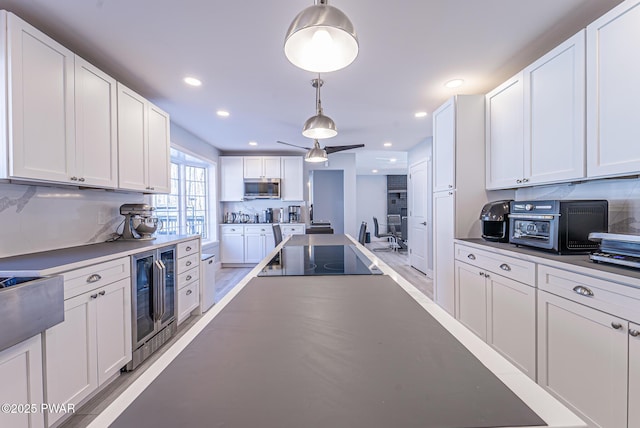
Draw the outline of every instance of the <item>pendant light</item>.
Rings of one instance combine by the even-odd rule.
[[[316,115],[311,117],[304,123],[302,132],[303,136],[313,139],[324,139],[333,137],[337,135],[337,131],[335,123],[332,119],[324,115],[321,104],[320,93],[320,88],[324,83],[318,75],[318,78],[311,81],[312,85],[316,90]]]
[[[315,0],[314,5],[306,8],[295,17],[286,34],[284,47],[285,55],[290,62],[301,69],[313,72],[320,73],[335,71],[344,68],[353,62],[357,56],[359,47],[357,37],[353,25],[347,16],[340,10],[327,4],[327,0]]]
[[[315,163],[328,161],[328,156],[325,150],[321,148],[319,143],[317,139],[314,142],[314,147],[308,150],[305,156],[305,162],[313,162]]]

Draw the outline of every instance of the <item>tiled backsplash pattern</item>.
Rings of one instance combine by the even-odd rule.
[[[125,203],[149,203],[151,197],[140,194],[98,190],[11,184],[0,184],[0,257],[16,255],[106,241],[117,229],[121,232],[123,217],[119,213],[119,206]]]

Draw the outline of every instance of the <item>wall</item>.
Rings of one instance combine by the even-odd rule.
[[[383,175],[358,175],[356,178],[357,198],[356,203],[356,218],[359,225],[362,221],[367,221],[367,231],[370,232],[371,241],[380,240],[384,239],[374,237],[374,226],[373,219],[374,215],[378,219],[380,223],[386,223],[387,201],[387,195],[386,186],[387,178]],[[384,225],[381,225],[380,233],[384,231]]]
[[[570,184],[546,186],[518,189],[515,196],[515,200],[533,200],[556,199],[564,200],[571,199],[605,199],[609,201],[609,231],[613,233],[619,233],[640,234],[640,178],[630,179],[610,179],[591,181],[575,184]]]
[[[354,153],[334,153],[329,156],[329,161],[322,163],[313,163],[305,162],[303,175],[307,184],[309,179],[309,171],[319,169],[336,170],[340,170],[344,171],[344,184],[343,188],[344,194],[344,223],[345,233],[357,238],[361,221],[357,222],[356,209],[357,192],[356,189],[356,158]],[[305,200],[309,202],[309,185],[305,186]]]
[[[126,203],[151,203],[151,196],[135,193],[100,190],[80,189],[72,187],[57,187],[0,183],[0,252],[0,257],[4,257],[101,242],[108,240],[117,229],[121,233],[124,217],[119,214],[119,206]],[[171,128],[171,140],[192,153],[213,160],[217,160],[217,149],[172,123]],[[212,243],[202,248],[207,252],[217,254],[217,243]]]

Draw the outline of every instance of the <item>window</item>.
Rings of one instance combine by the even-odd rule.
[[[215,176],[215,167],[207,162],[171,147],[171,193],[167,195],[154,195],[153,203],[156,208],[156,215],[162,221],[163,227],[157,233],[161,235],[194,234],[200,234],[203,240],[214,240],[210,219],[215,217],[210,210],[210,189],[214,189],[213,180]]]

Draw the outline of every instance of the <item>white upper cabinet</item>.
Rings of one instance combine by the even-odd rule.
[[[71,183],[75,170],[74,93],[74,54],[41,32],[12,14],[3,12],[1,18],[6,19],[7,43],[8,100],[7,106],[9,149],[9,167],[8,176],[12,178]]]
[[[243,162],[244,158],[240,156],[220,156],[220,184],[221,188],[220,201],[242,201],[244,197],[243,170]]]
[[[285,156],[280,158],[281,160],[281,199],[284,201],[303,201],[304,199],[303,191],[304,187],[303,172],[303,159],[299,156]]]
[[[585,178],[585,137],[584,132],[585,112],[585,31],[581,31],[545,55],[491,92],[486,97],[487,121],[486,134],[487,189],[511,188],[580,179]]]
[[[456,149],[455,145],[456,139],[455,104],[455,98],[451,98],[437,109],[433,114],[433,192],[451,190],[455,188],[455,155]]]
[[[511,188],[521,184],[524,175],[523,154],[524,135],[523,120],[524,95],[523,90],[523,74],[519,73],[486,95],[486,189]]]
[[[587,176],[592,177],[600,177],[636,174],[640,171],[640,127],[638,127],[638,117],[640,110],[640,24],[640,1],[628,0],[617,6],[587,27]]]
[[[244,158],[244,178],[254,179],[269,178],[281,178],[281,172],[280,157],[274,156],[252,156]]]
[[[153,105],[143,97],[118,82],[118,147],[119,169],[119,187],[122,189],[154,193],[166,193],[170,192],[169,173],[170,164],[169,159],[170,142],[169,137],[169,118],[167,114]]]
[[[537,184],[575,180],[585,178],[585,32],[582,30],[529,66],[524,71],[524,169],[523,184]]]
[[[109,188],[116,188],[118,184],[117,133],[117,113],[116,82],[117,81],[76,55],[75,60],[75,76],[76,174],[79,180],[83,185]]]

